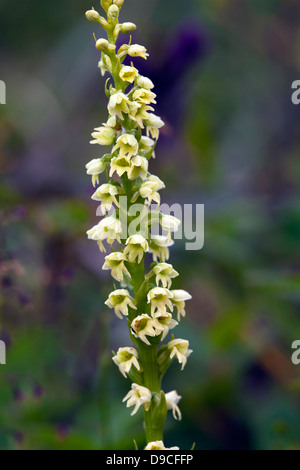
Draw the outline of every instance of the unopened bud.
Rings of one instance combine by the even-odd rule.
[[[107,23],[106,19],[101,16],[100,16],[99,20],[99,24],[104,28],[106,29],[108,25],[108,21]]]
[[[121,32],[124,34],[130,33],[137,29],[135,24],[130,22],[127,22],[120,25],[121,27]]]
[[[88,20],[92,22],[99,22],[100,18],[101,18],[100,15],[97,11],[93,10],[90,10],[86,12],[85,15]]]
[[[119,13],[119,9],[117,5],[114,4],[110,6],[107,13],[108,16],[108,20],[110,24],[117,24],[118,20]]]
[[[97,11],[93,10],[90,10],[86,12],[86,17],[89,21],[93,22],[98,23],[103,27],[106,28],[108,25],[107,21],[101,16],[100,15]]]
[[[95,45],[97,50],[102,51],[103,51],[103,52],[107,50],[109,46],[109,42],[105,39],[101,38],[97,40],[96,45]]]
[[[124,0],[113,0],[113,3],[119,7],[120,9],[123,5],[124,3]]]
[[[101,5],[103,9],[107,12],[108,8],[112,5],[113,1],[114,0],[101,0]]]
[[[111,44],[106,40],[102,38],[98,40],[97,41],[95,45],[97,49],[98,50],[104,53],[109,56],[111,52],[112,53],[115,52],[116,46],[116,45]],[[105,61],[110,60],[106,58]],[[111,65],[108,67],[111,68]]]
[[[150,90],[154,88],[154,85],[152,81],[148,78],[143,76],[139,76],[137,80],[137,83],[139,87],[144,88],[148,90]]]

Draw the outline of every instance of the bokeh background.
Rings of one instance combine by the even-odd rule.
[[[194,441],[197,449],[300,449],[300,368],[291,363],[291,343],[300,338],[300,215],[299,196],[300,108],[291,104],[291,82],[300,78],[300,7],[299,0],[127,0],[121,18],[139,24],[133,41],[147,46],[152,57],[146,64],[139,58],[135,64],[156,83],[157,111],[166,122],[151,169],[165,181],[168,188],[162,194],[164,202],[205,204],[205,247],[200,251],[184,251],[184,240],[172,248],[172,262],[182,275],[175,284],[193,293],[186,319],[175,333],[180,337],[187,337],[194,352],[182,373],[174,362],[163,385],[166,391],[176,388],[182,396],[183,421],[177,424],[169,415],[164,443],[190,449]],[[7,366],[0,366],[0,449],[133,449],[134,437],[141,448],[144,444],[141,411],[134,418],[121,402],[129,387],[111,361],[111,351],[128,343],[126,324],[119,321],[103,304],[112,286],[108,273],[100,271],[103,261],[95,244],[86,240],[85,231],[96,223],[96,204],[89,199],[93,189],[83,166],[100,152],[89,144],[91,130],[106,119],[106,103],[92,33],[101,31],[85,20],[84,12],[92,6],[89,0],[30,0],[13,5],[7,0],[2,0],[0,7],[0,77],[7,85],[7,105],[0,105],[0,205],[1,233],[0,258],[0,336],[7,344]]]

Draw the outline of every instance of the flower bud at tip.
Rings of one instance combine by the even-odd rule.
[[[118,20],[119,13],[119,9],[117,5],[114,4],[110,6],[107,13],[108,17],[109,23],[113,24],[117,24]]]
[[[112,5],[112,0],[101,0],[101,5],[103,9],[107,12],[108,8]]]
[[[124,3],[124,0],[113,0],[113,3],[119,7],[120,9],[123,5]]]
[[[101,0],[101,4],[102,8],[106,11],[108,10],[110,6],[114,4],[115,5],[119,8],[121,8],[123,6],[124,2],[124,0]]]

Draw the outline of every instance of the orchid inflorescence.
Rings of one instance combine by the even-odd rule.
[[[148,59],[147,48],[131,42],[117,47],[116,42],[120,34],[132,33],[137,27],[131,22],[119,23],[119,12],[125,0],[101,0],[101,5],[108,18],[103,17],[93,9],[86,12],[87,19],[102,26],[106,30],[108,39],[95,39],[96,47],[101,53],[99,67],[103,76],[108,72],[112,75],[113,85],[106,82],[105,90],[108,98],[109,119],[93,131],[91,144],[112,147],[111,151],[100,158],[93,159],[86,166],[87,174],[92,176],[93,187],[97,187],[91,199],[100,202],[104,218],[95,226],[87,232],[88,237],[97,242],[101,251],[106,252],[105,241],[111,246],[111,253],[106,256],[103,270],[109,270],[114,280],[120,283],[120,287],[109,294],[106,304],[120,319],[127,318],[130,337],[134,346],[119,348],[112,358],[123,376],[132,379],[132,387],[124,399],[128,407],[133,407],[132,416],[143,406],[147,444],[145,450],[164,450],[163,437],[163,428],[168,409],[172,411],[174,418],[180,420],[181,414],[178,404],[181,398],[175,390],[165,394],[161,389],[161,379],[175,357],[183,369],[191,352],[188,340],[172,338],[167,344],[159,345],[185,314],[185,302],[192,297],[185,290],[172,290],[172,282],[179,274],[168,261],[170,247],[173,243],[170,234],[178,229],[180,222],[177,218],[159,212],[160,190],[166,186],[158,177],[149,173],[149,162],[154,153],[160,130],[164,125],[163,121],[153,113],[156,95],[153,91],[154,85],[150,79],[140,75],[134,64],[124,65],[124,61],[127,57]],[[133,204],[143,205],[143,232],[129,233],[126,226],[125,237],[121,215],[122,211],[129,214]],[[151,234],[151,228],[154,220],[168,233],[164,235]],[[145,273],[145,255],[150,252],[154,260],[149,270]],[[99,176],[104,172],[107,181],[99,186]],[[122,206],[121,198],[125,196],[128,202]],[[157,204],[154,211],[151,205],[153,201]]]

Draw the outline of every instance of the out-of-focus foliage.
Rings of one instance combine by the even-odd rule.
[[[291,83],[300,77],[299,2],[292,0],[192,0],[186,3],[179,0],[127,0],[121,17],[139,24],[133,41],[146,43],[152,58],[140,67],[156,82],[159,110],[167,124],[151,168],[166,181],[165,202],[205,203],[205,247],[199,252],[184,251],[184,242],[178,242],[173,250],[173,264],[182,274],[179,284],[194,295],[178,336],[188,337],[194,352],[182,373],[174,363],[164,384],[166,392],[176,387],[182,398],[183,421],[179,424],[168,418],[165,442],[188,450],[195,440],[197,449],[300,449],[299,402],[299,368],[291,363],[291,343],[300,337],[300,215],[299,196],[300,108],[291,105]],[[87,0],[40,2],[33,0],[19,3],[12,11],[11,2],[3,0],[0,6],[0,75],[7,85],[7,105],[0,105],[1,236],[0,255],[0,335],[7,345],[7,366],[0,366],[0,449],[133,449],[133,439],[143,446],[142,414],[132,417],[121,402],[129,387],[111,362],[111,350],[127,343],[127,327],[117,322],[103,304],[111,284],[95,246],[85,239],[85,232],[97,219],[90,199],[91,185],[84,172],[84,165],[100,151],[89,146],[89,133],[106,118],[106,102],[93,44],[93,27],[85,21],[84,12],[92,6]]]

